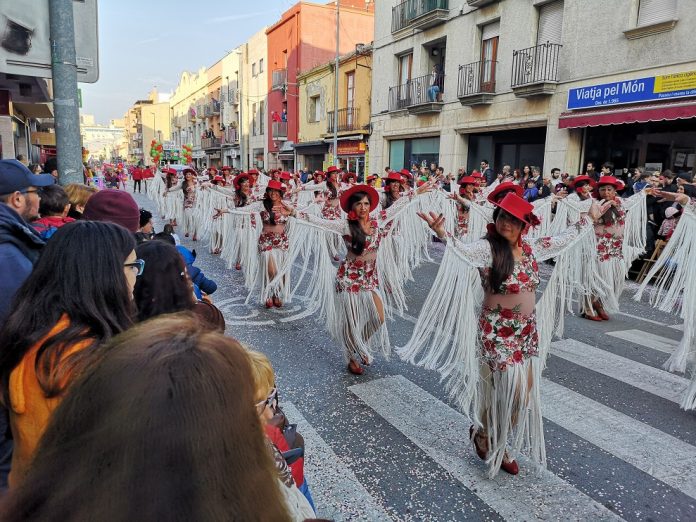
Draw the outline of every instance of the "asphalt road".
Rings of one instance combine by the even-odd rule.
[[[220,285],[213,298],[226,317],[228,334],[268,355],[276,371],[282,406],[306,439],[306,475],[320,516],[337,520],[668,520],[696,520],[696,413],[679,410],[678,400],[689,380],[662,370],[662,365],[681,338],[680,320],[632,300],[636,284],[630,283],[621,301],[622,312],[607,322],[595,323],[568,315],[564,339],[554,341],[542,387],[548,469],[537,475],[522,458],[520,475],[513,477],[502,472],[493,480],[486,479],[486,470],[468,442],[468,420],[454,409],[436,373],[402,363],[395,355],[389,361],[379,357],[363,377],[347,374],[340,351],[316,318],[303,315],[303,302],[292,302],[283,308],[267,310],[256,305],[245,305],[246,292],[240,272],[225,269],[224,261],[208,253],[205,242],[194,243],[183,238],[185,245],[198,251],[197,265]],[[415,282],[407,284],[408,314],[388,323],[392,344],[405,345],[437,270],[443,246],[433,245],[432,260],[418,269]],[[153,204],[144,195],[136,195],[139,204],[154,211]]]

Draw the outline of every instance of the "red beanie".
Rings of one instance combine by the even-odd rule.
[[[105,189],[98,192],[89,198],[85,206],[82,219],[95,221],[110,222],[120,225],[132,232],[136,232],[139,227],[139,220],[140,216],[139,207],[131,195],[127,192],[115,189]]]

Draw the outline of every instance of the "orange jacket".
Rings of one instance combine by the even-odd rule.
[[[31,347],[20,362],[13,370],[10,375],[9,389],[10,409],[10,422],[14,443],[11,470],[8,480],[10,487],[17,485],[27,471],[40,440],[51,418],[53,412],[62,400],[62,396],[46,398],[39,384],[35,370],[36,355],[39,348],[45,340],[68,327],[69,321],[68,316],[63,316],[44,338]],[[87,339],[72,346],[64,352],[63,358],[83,349],[90,344],[91,340]]]

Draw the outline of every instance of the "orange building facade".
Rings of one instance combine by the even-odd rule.
[[[266,30],[268,51],[268,108],[267,113],[268,131],[268,168],[295,169],[293,144],[297,143],[299,126],[299,97],[297,75],[326,63],[336,56],[336,11],[335,2],[325,5],[300,2],[283,14],[280,20]],[[365,4],[359,0],[340,0],[340,22],[339,53],[345,54],[355,50],[357,44],[368,44],[372,42],[374,32],[373,11],[374,3]]]

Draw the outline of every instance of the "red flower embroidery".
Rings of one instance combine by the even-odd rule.
[[[509,284],[507,288],[509,293],[514,294],[519,293],[520,291],[520,286],[517,284]]]
[[[521,283],[525,283],[529,281],[529,276],[524,272],[520,272],[518,275],[518,279]]]
[[[360,277],[358,273],[354,272],[348,274],[348,278],[352,280],[356,280]]]
[[[486,335],[490,334],[493,330],[493,328],[490,322],[485,322],[482,327],[484,335]]]
[[[604,236],[604,238],[609,239],[613,238],[611,233],[605,233]]]
[[[514,330],[511,327],[507,326],[503,326],[498,330],[497,335],[502,338],[507,338],[514,334]]]
[[[528,322],[522,330],[520,334],[524,336],[529,335],[532,329],[532,324]]]
[[[514,315],[513,311],[510,309],[504,308],[500,311],[500,316],[505,319],[511,319],[515,316]]]
[[[512,355],[512,358],[515,363],[521,363],[523,360],[523,354],[520,350],[516,350]]]

